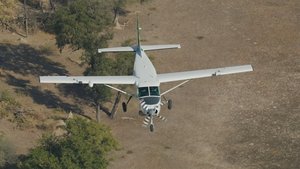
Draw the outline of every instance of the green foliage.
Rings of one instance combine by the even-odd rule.
[[[135,57],[133,52],[121,52],[123,53],[118,53],[116,56],[116,60],[114,70],[114,74],[117,75],[132,75],[133,73],[133,69]],[[128,40],[127,40],[121,45],[124,46],[129,46],[133,45],[132,42],[134,40],[130,39]]]
[[[113,138],[108,128],[100,124],[94,122],[79,118],[75,118],[67,121],[66,129],[67,133],[65,136],[57,137],[51,135],[45,136],[41,139],[39,146],[31,150],[28,156],[24,157],[20,162],[19,167],[23,169],[29,169],[33,168],[38,169],[79,169],[83,168],[96,169],[102,169],[106,168],[108,164],[108,160],[106,158],[107,153],[117,147],[117,143]]]
[[[8,91],[0,91],[0,119],[6,116],[11,112],[12,113],[16,112],[19,107],[20,109],[20,104],[12,97]]]
[[[113,18],[113,14],[112,12],[114,4],[112,0],[75,0],[64,6],[60,6],[57,10],[48,24],[56,35],[57,46],[62,50],[65,45],[69,44],[75,49],[95,50],[103,44],[106,44],[106,40],[111,39],[111,34],[108,28],[112,24]]]
[[[134,53],[130,52],[125,52],[117,54],[116,58],[115,69],[115,75],[132,75],[133,73],[133,66],[134,60],[135,58]]]
[[[103,54],[98,54],[96,49],[107,46],[107,41],[113,37],[110,29],[113,23],[113,16],[116,15],[122,14],[123,9],[122,9],[127,1],[123,0],[88,0],[84,1],[80,0],[74,0],[66,5],[59,7],[48,24],[51,30],[55,33],[57,46],[62,50],[65,45],[70,45],[75,49],[84,49],[84,60],[90,66],[85,70],[85,75],[94,76],[100,76],[122,74],[132,74],[132,65],[134,58],[132,55],[127,53],[119,55],[116,60],[110,58],[106,58]],[[103,85],[94,85],[94,87],[87,90],[93,101],[97,104],[110,100],[111,96],[111,90]]]
[[[16,153],[15,155],[14,149],[10,143],[5,139],[3,135],[0,134],[0,168],[4,167],[6,165],[15,163],[17,158],[16,157]]]
[[[0,94],[0,102],[4,102],[11,105],[19,105],[19,103],[10,95],[8,91],[1,91]]]
[[[86,52],[86,58],[87,58],[91,59],[89,61],[90,67],[86,69],[85,73],[84,74],[88,76],[94,76],[107,75],[111,75],[112,70],[114,64],[113,60],[110,59],[105,57],[103,54],[99,54],[92,52]],[[92,99],[96,104],[105,102],[110,100],[111,96],[111,90],[103,85],[94,85],[93,88],[87,87],[87,90]]]

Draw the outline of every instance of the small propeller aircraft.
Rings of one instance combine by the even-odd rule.
[[[135,52],[135,58],[133,75],[129,76],[40,76],[40,83],[55,83],[78,84],[88,84],[91,88],[95,84],[102,84],[110,88],[130,96],[126,103],[122,103],[123,112],[127,112],[127,106],[132,97],[136,98],[139,102],[141,114],[146,116],[144,120],[144,124],[147,128],[149,126],[151,132],[155,131],[154,130],[153,116],[164,120],[165,118],[159,115],[162,105],[167,105],[168,109],[172,109],[172,100],[167,100],[164,96],[171,91],[186,83],[192,79],[239,73],[253,71],[252,65],[244,65],[211,69],[177,72],[157,74],[156,70],[146,54],[145,51],[159,50],[166,49],[181,48],[180,44],[154,45],[141,45],[140,40],[140,31],[139,22],[137,18],[137,45],[126,47],[119,47],[98,49],[98,53],[109,52]],[[137,94],[131,94],[112,86],[114,84],[122,84],[135,85],[137,89]],[[160,91],[160,83],[173,82],[174,81],[184,81],[166,91]]]

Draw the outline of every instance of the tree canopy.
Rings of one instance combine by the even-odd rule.
[[[113,138],[108,128],[100,124],[94,122],[79,118],[75,118],[67,121],[66,129],[67,133],[66,135],[57,137],[52,135],[48,136],[44,136],[41,140],[39,146],[31,150],[29,154],[20,161],[19,168],[25,169],[29,169],[33,168],[38,169],[79,169],[83,168],[96,169],[105,169],[108,165],[107,153],[117,147],[117,143]]]
[[[88,66],[84,74],[90,76],[111,75],[132,72],[128,67],[127,61],[125,56],[120,59],[116,59],[116,60],[105,57],[105,55],[97,53],[97,49],[103,47],[107,47],[107,40],[112,39],[112,30],[111,32],[114,16],[117,15],[125,4],[124,0],[74,0],[64,5],[62,5],[56,10],[48,24],[51,30],[55,33],[57,46],[62,50],[65,45],[70,45],[75,49],[84,49],[84,58]],[[111,96],[111,90],[103,85],[94,85],[94,87],[87,90],[93,101],[98,106],[100,104],[109,100]],[[128,61],[133,63],[133,58],[128,60]]]
[[[49,24],[54,33],[56,34],[57,45],[61,50],[65,45],[69,44],[75,49],[96,50],[101,45],[105,45],[106,40],[111,39],[111,34],[108,28],[112,23],[113,19],[113,15],[114,1],[110,0],[74,0],[66,5],[59,8],[55,12],[50,21]]]

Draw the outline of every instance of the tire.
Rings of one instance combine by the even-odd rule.
[[[172,100],[168,100],[168,109],[171,110],[172,108],[172,104],[173,106]]]
[[[124,102],[122,102],[122,104],[123,112],[127,112],[127,104]]]
[[[152,123],[150,126],[150,131],[153,132],[154,132],[154,125]]]

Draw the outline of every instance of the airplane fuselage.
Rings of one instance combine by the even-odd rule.
[[[161,103],[160,88],[159,89],[160,84],[157,78],[157,74],[155,69],[152,63],[144,51],[140,48],[139,47],[136,51],[134,66],[134,74],[138,79],[136,84],[135,84],[137,88],[137,97],[139,98],[140,102],[140,110],[146,115],[152,116],[153,115],[158,115],[160,111],[161,107]]]

